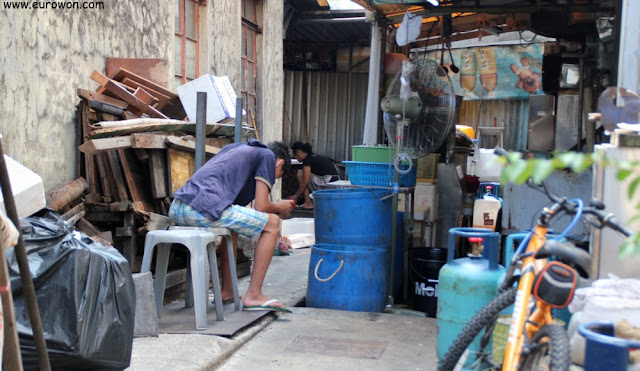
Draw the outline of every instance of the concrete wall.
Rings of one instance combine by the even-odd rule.
[[[174,2],[170,0],[147,2],[111,0],[104,1],[105,9],[48,10],[0,9],[0,104],[0,131],[3,135],[2,145],[6,153],[40,175],[47,189],[76,177],[76,142],[75,105],[80,101],[75,92],[77,88],[95,89],[98,85],[88,78],[93,70],[104,71],[106,57],[150,58],[164,58],[168,60],[169,71],[173,71],[173,19]]]
[[[6,153],[40,175],[45,183],[45,190],[76,178],[76,138],[75,105],[80,101],[75,92],[77,88],[95,89],[98,85],[88,78],[94,69],[104,73],[106,57],[141,58],[162,58],[168,61],[168,81],[173,82],[174,58],[174,1],[162,0],[151,2],[116,0],[104,1],[105,9],[63,10],[0,9],[0,133],[4,136],[2,143]],[[237,0],[215,0],[200,9],[200,74],[228,75],[237,93],[240,89],[242,76],[241,52],[242,38],[241,26],[242,2]],[[263,16],[262,29],[258,47],[261,57],[259,68],[259,85],[261,112],[256,119],[264,135],[260,137],[266,142],[282,138],[283,61],[282,48],[283,1],[279,0],[256,0]]]
[[[283,29],[282,24],[284,8],[282,0],[263,0],[263,11],[264,17],[262,39],[259,43],[262,47],[262,57],[259,69],[259,87],[261,114],[263,134],[261,138],[266,142],[282,139],[283,106],[284,82],[283,59]]]

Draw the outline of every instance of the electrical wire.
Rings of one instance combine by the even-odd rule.
[[[559,234],[557,238],[564,238],[575,226],[582,216],[584,205],[583,201],[580,199],[577,198],[569,200],[569,202],[573,202],[577,203],[577,210],[574,216],[573,217],[571,222],[567,228],[560,234]]]

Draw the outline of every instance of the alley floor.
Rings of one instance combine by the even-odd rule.
[[[397,369],[434,370],[437,360],[435,354],[436,319],[401,315],[352,312],[300,307],[293,307],[303,303],[306,292],[310,248],[295,250],[292,256],[274,256],[263,286],[264,294],[280,300],[292,308],[293,314],[267,314],[230,337],[196,334],[162,334],[158,337],[135,338],[130,370],[210,370],[219,368],[229,370],[258,369],[262,370],[285,369],[326,370],[330,369],[379,370]],[[240,294],[245,293],[250,277],[243,277],[239,282]]]

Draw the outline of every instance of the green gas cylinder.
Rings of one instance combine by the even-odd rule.
[[[453,228],[449,230],[448,263],[443,266],[439,272],[438,285],[439,295],[438,299],[437,318],[438,332],[436,342],[436,350],[438,359],[442,360],[450,347],[466,324],[497,294],[498,280],[506,270],[498,264],[499,244],[499,234],[488,229],[474,228]],[[472,252],[468,257],[453,259],[455,247],[455,236],[471,239],[472,245]],[[470,347],[478,347],[479,338]],[[469,364],[473,361],[469,356]],[[479,247],[484,246],[484,251]]]

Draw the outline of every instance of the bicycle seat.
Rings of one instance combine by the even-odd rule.
[[[575,247],[573,243],[567,241],[557,240],[547,240],[540,250],[536,253],[535,258],[540,259],[548,258],[554,256],[563,262],[568,264],[577,270],[579,275],[588,279],[591,273],[592,260],[590,255],[585,251]]]

